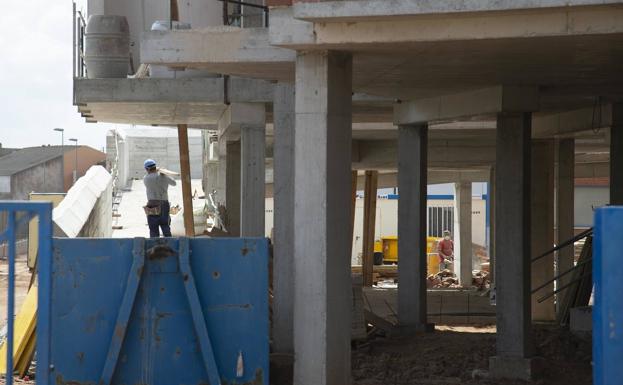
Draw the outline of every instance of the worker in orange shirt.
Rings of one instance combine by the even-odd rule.
[[[452,240],[451,234],[449,230],[443,230],[443,239],[438,243],[439,265],[439,271],[442,271],[446,269],[451,269],[454,259],[454,244]]]

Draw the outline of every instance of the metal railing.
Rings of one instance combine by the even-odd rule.
[[[52,202],[14,201],[0,201],[0,212],[6,212],[8,217],[8,226],[0,235],[0,243],[8,242],[8,250],[7,310],[6,367],[6,385],[12,385],[13,381],[14,361],[13,363],[14,341],[15,290],[16,252],[16,229],[33,218],[38,216],[39,220],[38,265],[39,279],[38,318],[43,320],[50,317],[49,303],[41,303],[41,293],[49,293],[51,289],[50,271],[52,250]],[[39,365],[37,365],[37,382],[47,384],[49,377],[49,351],[42,349],[40,343],[49,333],[48,329],[37,327],[37,332],[40,337],[37,340],[37,357]],[[19,218],[18,213],[22,214]]]
[[[244,27],[245,26],[244,19],[246,17],[256,17],[256,14],[247,14],[243,12],[242,7],[247,7],[261,9],[263,13],[262,27],[269,27],[269,7],[264,5],[251,3],[238,0],[217,0],[223,3],[223,21],[224,25]],[[232,4],[236,5],[234,12],[230,13],[229,10],[228,4]]]
[[[87,76],[87,71],[84,56],[86,22],[82,12],[76,9],[76,4],[74,1],[73,6],[73,78],[83,78]]]

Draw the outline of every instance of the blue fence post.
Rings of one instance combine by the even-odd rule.
[[[44,203],[38,207],[39,222],[38,253],[38,300],[36,333],[37,333],[36,345],[37,357],[37,383],[43,385],[51,384],[50,377],[50,373],[53,367],[50,361],[50,337],[51,317],[52,263],[52,238],[53,234],[52,219],[52,203],[48,202],[40,202]]]
[[[593,373],[594,385],[611,385],[620,384],[623,377],[623,298],[621,294],[623,290],[623,266],[621,262],[623,258],[623,238],[619,236],[623,233],[623,206],[598,208],[595,212],[595,226],[593,272],[593,280],[595,285],[593,317]]]
[[[7,337],[6,344],[7,348],[6,367],[6,385],[13,385],[13,360],[14,328],[14,303],[15,297],[14,293],[15,277],[15,256],[16,252],[15,237],[15,211],[8,212],[8,224],[6,240],[8,244],[8,290],[7,313]]]

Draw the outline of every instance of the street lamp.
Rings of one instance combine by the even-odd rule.
[[[73,174],[73,182],[75,183],[77,179],[77,174],[78,154],[78,139],[76,138],[71,138],[68,140],[75,143],[75,162]]]
[[[65,184],[64,179],[64,129],[62,128],[53,128],[53,131],[60,132],[61,134],[61,178],[63,182],[63,186]],[[44,186],[45,184],[45,173],[44,175]]]

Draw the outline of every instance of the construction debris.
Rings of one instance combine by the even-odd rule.
[[[473,272],[472,285],[475,287],[479,290],[485,290],[489,289],[491,284],[490,275],[489,271],[482,270]]]
[[[455,274],[451,270],[446,269],[434,274],[432,274],[427,277],[427,288],[432,289],[449,288],[456,289],[461,288],[459,281]]]

